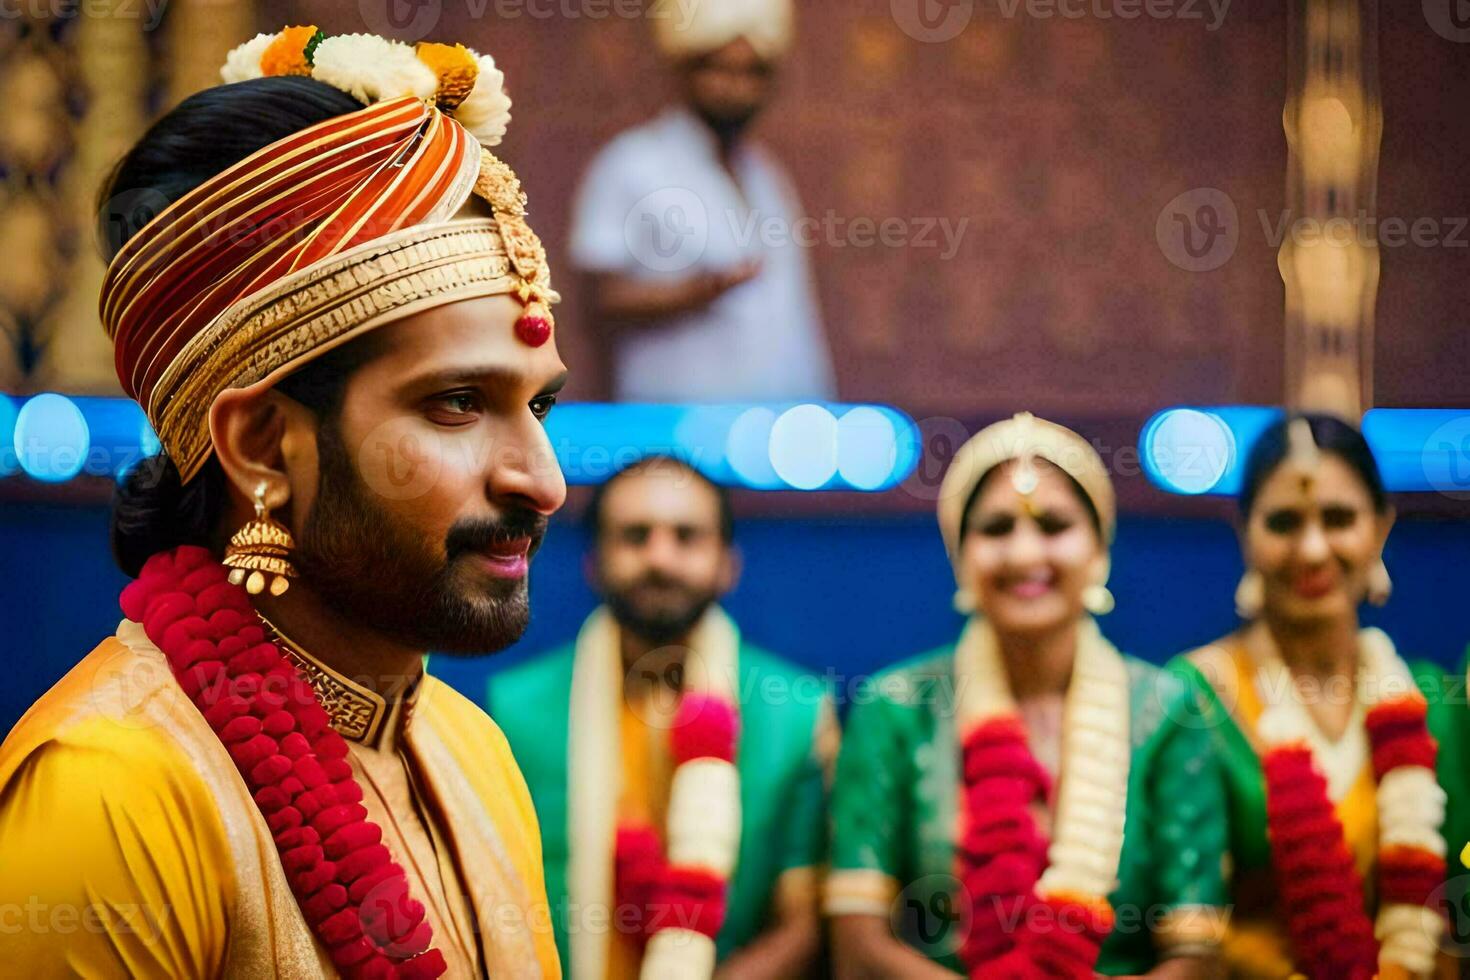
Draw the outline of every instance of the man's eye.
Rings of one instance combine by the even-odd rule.
[[[434,421],[449,425],[462,424],[471,421],[471,417],[480,409],[481,403],[478,395],[472,392],[456,392],[435,397],[429,401],[429,415]]]
[[[552,409],[557,403],[557,395],[544,395],[535,399],[530,403],[530,407],[533,414],[538,420],[544,420],[549,414]]]

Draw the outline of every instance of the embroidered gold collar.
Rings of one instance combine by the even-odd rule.
[[[409,720],[420,685],[415,681],[398,697],[391,700],[315,658],[267,619],[260,616],[272,639],[306,681],[310,684],[330,718],[331,727],[348,740],[380,749],[390,747]]]

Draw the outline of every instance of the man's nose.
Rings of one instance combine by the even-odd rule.
[[[566,483],[560,466],[543,426],[533,420],[526,424],[520,424],[503,436],[496,451],[492,453],[487,489],[491,498],[500,501],[512,501],[543,516],[549,516],[559,510],[566,500]]]

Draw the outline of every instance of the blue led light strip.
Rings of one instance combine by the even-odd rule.
[[[718,482],[731,486],[767,490],[849,490],[875,492],[894,488],[914,470],[919,458],[919,433],[912,419],[897,409],[879,405],[791,403],[711,406],[577,403],[560,407],[548,418],[548,435],[570,484],[596,484],[641,455],[663,453],[685,459]],[[119,478],[140,460],[158,451],[158,440],[135,402],[119,398],[76,397],[48,393],[21,400],[0,394],[0,477],[23,473],[43,482],[63,482],[84,474]]]
[[[1175,494],[1236,495],[1240,491],[1245,461],[1257,437],[1282,414],[1279,408],[1256,406],[1230,406],[1222,407],[1176,407],[1159,412],[1146,423],[1139,436],[1140,456],[1149,479],[1159,488]],[[1393,492],[1436,492],[1470,497],[1470,409],[1372,409],[1363,418],[1362,429],[1378,463],[1387,489]]]

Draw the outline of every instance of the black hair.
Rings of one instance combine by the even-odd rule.
[[[333,87],[303,76],[268,77],[218,86],[194,94],[156,121],[114,168],[98,194],[98,230],[102,251],[108,260],[158,213],[210,178],[262,148],[310,126],[363,108],[362,103]],[[184,544],[212,545],[228,500],[228,483],[218,460],[211,455],[202,470],[186,484],[165,452],[136,465],[118,487],[114,500],[111,535],[114,558],[124,572],[135,577],[150,555]],[[371,355],[371,347],[358,339],[324,355],[282,381],[275,388],[314,411],[325,425],[334,423],[349,376]]]
[[[1239,500],[1240,512],[1248,517],[1263,484],[1288,456],[1290,451],[1289,429],[1292,422],[1299,418],[1307,421],[1318,449],[1335,455],[1350,466],[1369,492],[1375,511],[1381,514],[1388,510],[1388,500],[1379,469],[1367,441],[1356,427],[1336,416],[1319,413],[1287,414],[1267,428],[1253,445],[1247,457]]]
[[[584,529],[590,542],[594,544],[601,539],[604,500],[609,488],[626,476],[661,467],[673,467],[684,471],[709,488],[717,498],[719,514],[719,531],[723,542],[728,545],[734,541],[734,517],[732,500],[728,489],[716,482],[692,464],[675,456],[664,454],[651,454],[643,456],[612,474],[609,478],[595,487],[583,516]]]
[[[1058,473],[1065,477],[1068,484],[1082,504],[1096,533],[1099,540],[1105,542],[1101,517],[1092,498],[1072,475],[1060,467],[1044,459],[1040,461],[1048,464]],[[970,515],[976,501],[992,478],[1002,468],[1000,463],[985,472],[968,497],[962,510],[958,541],[963,542],[968,534]]]

